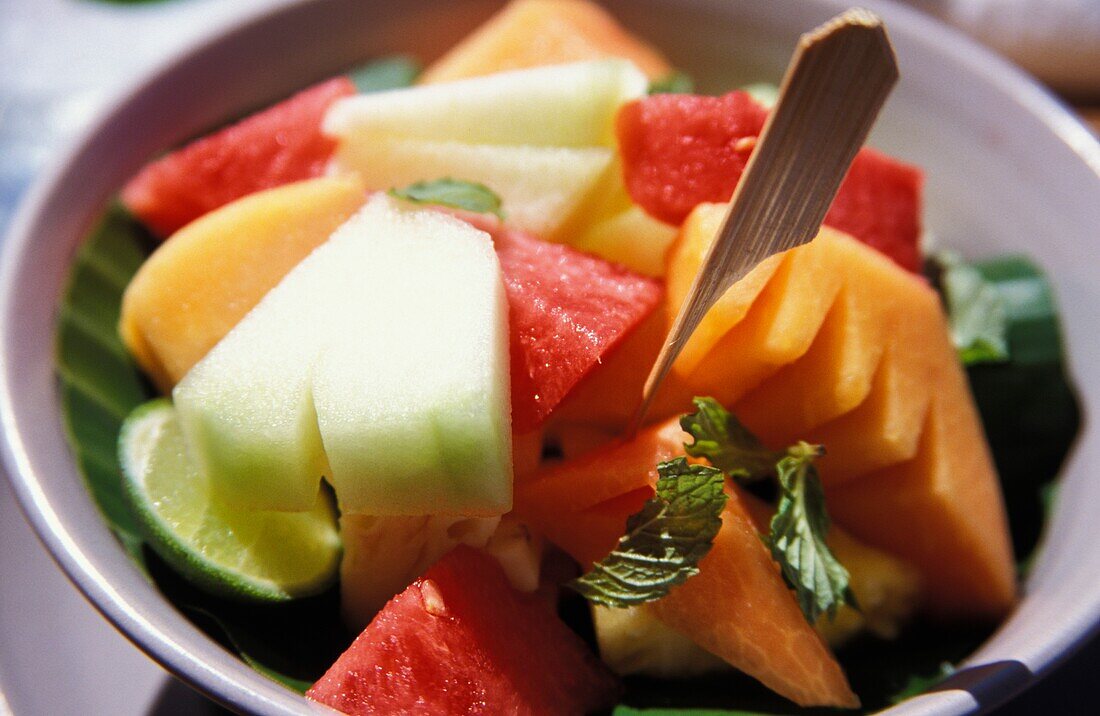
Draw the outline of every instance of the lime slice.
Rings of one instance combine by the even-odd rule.
[[[226,505],[214,494],[207,479],[189,457],[173,404],[165,398],[142,404],[129,415],[121,429],[119,447],[125,492],[149,545],[178,572],[201,589],[223,596],[269,602],[287,600],[319,593],[336,580],[341,552],[335,510],[323,490],[314,509],[306,512],[245,511]]]

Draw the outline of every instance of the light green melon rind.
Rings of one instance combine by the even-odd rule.
[[[119,439],[119,458],[122,465],[124,494],[151,548],[186,579],[207,592],[238,600],[280,602],[321,593],[336,580],[342,547],[337,530],[335,510],[323,492],[312,511],[295,513],[253,512],[230,508],[211,494],[207,481],[189,458],[173,405],[166,399],[157,399],[137,407],[124,422]]]

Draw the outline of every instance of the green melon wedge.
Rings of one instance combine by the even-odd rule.
[[[212,493],[207,479],[190,459],[174,406],[165,398],[142,404],[127,417],[120,432],[119,449],[125,494],[151,547],[180,574],[201,589],[221,596],[252,601],[277,602],[313,595],[326,589],[337,577],[341,551],[335,511],[327,494],[322,491],[313,510],[302,512],[251,511],[228,507]]]

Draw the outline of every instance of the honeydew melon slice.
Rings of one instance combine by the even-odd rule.
[[[606,59],[503,72],[431,86],[423,86],[348,97],[332,105],[325,117],[322,130],[341,141],[389,137],[435,141],[459,141],[470,144],[575,147],[614,146],[614,118],[619,107],[625,102],[644,95],[649,81],[631,62],[619,59]]]
[[[378,138],[354,134],[340,143],[330,166],[332,173],[352,172],[358,174],[368,188],[384,190],[424,180],[452,177],[483,184],[499,195],[509,226],[530,232],[546,239],[553,239],[585,203],[586,199],[608,174],[612,165],[613,150],[601,147],[579,148],[480,145],[451,141],[430,141],[389,137]]]
[[[377,196],[288,274],[187,376],[173,394],[192,453],[228,502],[253,509],[306,510],[313,505],[322,474],[335,486],[342,512],[380,515],[501,514],[511,506],[511,487],[507,310],[499,265],[489,236],[461,221],[436,212],[402,208],[385,196]]]

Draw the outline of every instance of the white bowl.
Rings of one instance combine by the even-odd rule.
[[[36,531],[68,575],[99,610],[142,649],[182,679],[234,709],[265,714],[303,713],[316,707],[251,670],[186,620],[141,576],[107,528],[85,490],[64,437],[54,370],[56,308],[76,248],[107,199],[150,155],[204,129],[371,56],[407,51],[429,60],[466,33],[501,3],[478,0],[427,0],[386,3],[357,0],[299,0],[248,19],[178,55],[107,111],[30,193],[13,224],[4,249],[0,280],[0,411],[4,432],[3,457],[19,499]],[[923,166],[927,172],[927,222],[945,242],[975,255],[1015,250],[1031,254],[1055,277],[1075,376],[1086,415],[1096,413],[1100,387],[1100,326],[1095,315],[1100,302],[1100,144],[1064,107],[1013,67],[943,26],[902,6],[868,0],[865,4],[886,18],[903,74],[874,135],[875,144]],[[1064,473],[1064,486],[1038,562],[1019,608],[956,676],[936,690],[891,709],[891,713],[950,714],[988,708],[1013,695],[1073,650],[1100,621],[1100,532],[1092,510],[1100,501],[1100,431],[1088,421]],[[620,0],[606,3],[624,23],[665,50],[674,62],[714,89],[780,76],[798,35],[846,7],[844,0],[780,3],[764,0]]]

